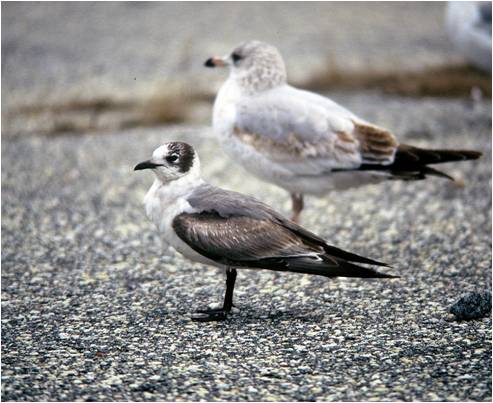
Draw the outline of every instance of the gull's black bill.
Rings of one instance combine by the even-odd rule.
[[[215,66],[212,56],[211,58],[207,59],[205,63],[204,62],[204,66],[214,68],[212,67],[216,67]]]
[[[162,164],[158,164],[154,163],[149,160],[145,161],[144,161],[138,164],[134,167],[134,170],[138,170],[151,169],[158,167],[158,166],[162,166]]]

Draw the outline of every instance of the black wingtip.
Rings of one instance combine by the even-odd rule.
[[[477,160],[482,156],[482,152],[471,150],[444,150],[442,151],[438,150],[438,153],[443,153],[444,155],[442,156],[444,160],[443,162],[454,161]]]
[[[339,267],[334,270],[335,272],[339,272],[337,276],[346,277],[374,278],[398,278],[400,277],[395,275],[379,272],[372,268],[365,267],[346,261],[339,261]]]
[[[445,173],[444,172],[428,166],[424,166],[421,172],[425,175],[430,175],[447,179],[453,181],[455,181],[455,179],[451,176]]]
[[[467,151],[466,154],[466,159],[473,160],[479,159],[483,154],[482,152],[476,151]]]
[[[348,261],[373,265],[384,267],[391,267],[389,264],[372,259],[353,253],[344,250],[327,244],[323,246],[327,254],[335,257],[343,259]]]
[[[392,274],[384,273],[377,271],[373,268],[361,266],[361,265],[350,262],[346,260],[336,259],[327,256],[324,260],[330,265],[326,269],[325,275],[329,276],[338,277],[347,277],[370,278],[397,278],[400,277]]]

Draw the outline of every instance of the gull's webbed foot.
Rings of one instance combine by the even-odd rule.
[[[227,319],[228,311],[223,308],[209,308],[211,309],[198,310],[192,316],[192,321],[202,322],[223,321]]]
[[[234,286],[237,274],[235,268],[227,268],[226,273],[227,276],[226,281],[226,290],[223,307],[219,308],[210,308],[203,310],[199,310],[194,314],[192,316],[192,321],[203,322],[224,321],[234,305],[233,304],[233,294]]]

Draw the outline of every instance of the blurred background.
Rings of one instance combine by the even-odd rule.
[[[491,3],[399,2],[180,3],[172,2],[2,2],[2,283],[2,401],[174,401],[178,400],[261,401],[491,401],[491,315],[463,323],[454,319],[448,309],[465,293],[491,291]],[[189,320],[191,311],[220,301],[224,291],[223,278],[214,270],[187,261],[166,246],[145,215],[142,200],[153,179],[150,172],[134,172],[132,168],[165,141],[188,141],[198,150],[205,179],[219,186],[251,194],[289,215],[291,205],[285,191],[251,177],[223,153],[210,126],[213,99],[228,72],[203,67],[207,57],[228,52],[238,43],[252,38],[277,45],[286,61],[289,83],[327,95],[366,120],[393,131],[400,142],[426,147],[475,149],[484,153],[482,159],[439,167],[459,180],[455,182],[437,178],[413,182],[392,181],[317,198],[307,197],[301,224],[337,246],[390,264],[401,277],[391,281],[322,278],[252,270],[238,274],[234,313],[227,323],[199,326]]]
[[[256,39],[271,43],[279,48],[286,61],[290,83],[319,91],[336,90],[359,91],[366,89],[408,96],[468,97],[474,87],[476,96],[491,97],[491,3],[483,3],[483,10],[472,3],[457,3],[450,8],[445,2],[359,3],[269,3],[146,2],[102,3],[14,3],[2,5],[2,134],[80,132],[186,122],[209,123],[213,97],[227,72],[204,70],[203,63],[210,55],[226,53],[241,41]],[[477,65],[475,58],[489,60],[479,64],[483,71],[469,66]]]

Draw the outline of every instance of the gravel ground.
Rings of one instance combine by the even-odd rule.
[[[254,180],[225,157],[205,127],[166,127],[99,135],[47,137],[36,136],[4,139],[2,151],[2,400],[11,400],[299,400],[491,400],[491,317],[465,322],[455,322],[447,310],[462,294],[491,288],[491,102],[473,107],[464,100],[414,100],[368,94],[352,95],[336,94],[336,99],[367,118],[395,130],[402,140],[422,145],[473,148],[486,152],[482,160],[447,166],[448,172],[465,179],[465,188],[435,177],[419,183],[397,182],[350,191],[322,199],[309,198],[303,224],[328,239],[333,244],[392,264],[402,278],[393,280],[328,279],[295,274],[243,271],[238,275],[235,312],[226,323],[192,323],[189,316],[195,309],[222,301],[225,280],[216,270],[188,262],[165,247],[143,213],[142,199],[152,180],[150,173],[132,172],[133,165],[148,157],[157,144],[170,140],[186,140],[195,145],[200,153],[205,177],[215,184],[253,194],[287,213],[290,203],[285,192]]]

